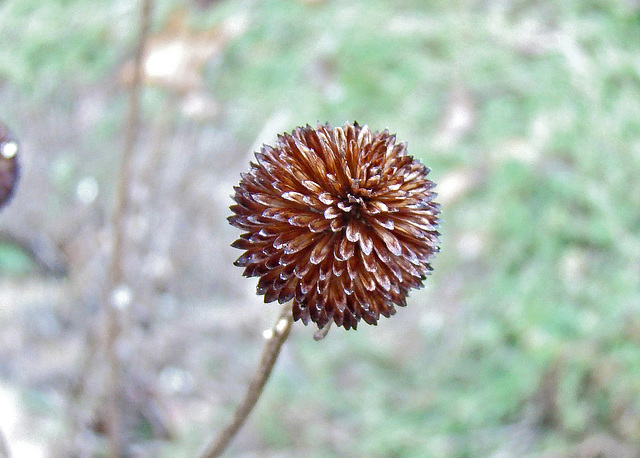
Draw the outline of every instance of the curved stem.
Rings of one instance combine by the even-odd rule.
[[[283,306],[277,321],[271,330],[264,332],[267,340],[259,365],[250,383],[243,399],[236,409],[231,420],[218,436],[210,442],[200,456],[202,458],[212,458],[220,456],[226,449],[246,420],[256,404],[272,371],[282,346],[289,334],[293,320],[291,302]]]

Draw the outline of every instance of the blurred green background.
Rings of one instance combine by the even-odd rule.
[[[228,247],[238,232],[226,226],[228,196],[255,149],[298,125],[355,121],[395,132],[432,171],[442,205],[441,247],[425,289],[411,293],[408,307],[375,327],[361,326],[355,333],[334,328],[320,344],[312,339],[313,330],[297,323],[259,406],[234,443],[228,456],[392,457],[465,456],[640,456],[640,3],[633,0],[396,0],[232,0],[184,2],[157,0],[145,68],[142,127],[135,160],[127,270],[135,300],[125,344],[140,349],[126,375],[155,394],[149,398],[162,406],[158,428],[140,406],[130,442],[137,456],[192,456],[237,404],[260,351],[261,333],[277,315],[277,305],[263,305],[253,295],[255,279],[247,280],[230,264],[238,254]],[[4,0],[0,5],[0,116],[20,138],[24,175],[15,201],[0,216],[1,328],[0,381],[18,413],[7,426],[10,443],[54,454],[105,451],[100,429],[100,360],[82,367],[85,340],[100,318],[98,303],[108,221],[119,159],[139,7],[131,1]],[[94,388],[75,399],[72,386],[88,372]]]

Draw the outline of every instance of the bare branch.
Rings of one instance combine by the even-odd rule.
[[[132,158],[139,131],[140,115],[140,100],[144,53],[151,22],[153,0],[141,0],[141,7],[138,39],[134,63],[135,72],[129,95],[129,110],[125,128],[125,136],[115,196],[115,207],[112,218],[113,241],[111,261],[109,267],[109,278],[103,302],[107,318],[107,331],[105,347],[109,364],[108,390],[109,394],[108,419],[108,431],[110,456],[122,456],[124,451],[122,431],[121,365],[117,350],[117,345],[122,329],[122,317],[120,311],[113,302],[113,293],[125,284],[124,271],[124,256],[125,250],[124,241],[126,229],[126,216],[129,205],[129,186],[132,173]]]
[[[220,456],[226,449],[246,420],[257,402],[271,373],[282,346],[289,334],[293,322],[292,309],[292,303],[290,302],[283,306],[279,317],[272,329],[265,332],[267,342],[263,351],[260,363],[249,385],[241,404],[237,407],[232,419],[219,435],[213,439],[201,454],[201,458],[212,458]]]

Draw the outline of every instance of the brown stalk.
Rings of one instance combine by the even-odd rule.
[[[236,409],[230,421],[218,436],[211,440],[199,457],[203,458],[213,458],[218,457],[226,450],[230,443],[247,419],[257,402],[271,373],[281,349],[289,334],[293,322],[292,309],[292,303],[290,302],[282,307],[279,318],[271,330],[264,348],[259,365],[250,383],[243,399]]]
[[[116,348],[122,331],[122,320],[121,313],[112,302],[112,293],[124,283],[124,264],[125,250],[124,243],[126,228],[126,217],[129,204],[129,185],[132,174],[132,156],[138,136],[140,119],[140,97],[145,47],[150,28],[153,0],[142,0],[139,24],[139,32],[134,60],[134,76],[129,93],[129,107],[125,130],[125,135],[115,194],[115,207],[112,218],[113,241],[112,254],[108,270],[109,274],[106,296],[103,302],[106,309],[107,321],[107,332],[105,346],[109,367],[108,385],[109,399],[107,423],[108,429],[109,455],[115,457],[124,455],[124,449],[122,429],[121,362]]]

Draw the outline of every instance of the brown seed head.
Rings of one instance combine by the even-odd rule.
[[[438,223],[439,205],[433,201],[435,184],[427,178],[429,169],[406,153],[406,143],[396,144],[395,136],[386,131],[372,133],[368,126],[355,123],[333,129],[329,124],[296,128],[292,133],[279,136],[276,147],[263,146],[249,172],[242,174],[240,184],[234,188],[236,205],[231,206],[234,215],[229,217],[230,224],[245,231],[232,246],[246,251],[234,264],[245,268],[244,276],[260,276],[256,292],[265,296],[265,302],[293,300],[293,315],[296,320],[313,321],[321,328],[332,319],[337,325],[355,329],[360,319],[375,326],[380,316],[394,315],[396,306],[405,306],[408,290],[420,287],[431,269],[429,260],[438,250]]]
[[[0,123],[0,209],[8,203],[12,196],[18,180],[19,172],[19,167],[17,157],[18,149],[18,145],[16,141],[12,136],[4,124]]]

